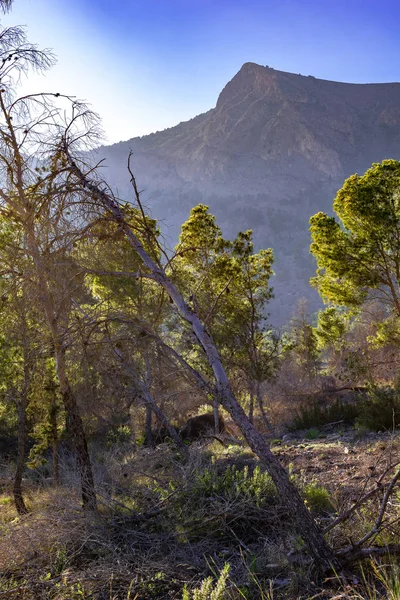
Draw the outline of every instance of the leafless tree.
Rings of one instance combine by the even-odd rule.
[[[14,0],[0,0],[0,6],[3,12],[5,13],[9,11],[12,5],[13,1]]]
[[[80,229],[79,217],[74,209],[76,198],[68,183],[68,177],[53,144],[62,121],[65,107],[70,106],[73,113],[76,108],[76,103],[73,98],[62,97],[58,94],[39,94],[14,98],[19,76],[31,68],[42,70],[52,65],[54,61],[52,55],[41,51],[27,42],[24,32],[19,28],[9,28],[0,33],[0,79],[3,86],[0,90],[0,213],[4,219],[20,224],[23,230],[24,248],[34,267],[37,289],[37,296],[45,317],[52,343],[59,385],[76,451],[81,478],[83,505],[93,510],[96,506],[93,477],[83,425],[67,373],[65,330],[68,318],[68,292],[65,288],[67,277],[74,277],[68,262],[68,254]],[[88,125],[84,111],[80,105],[79,111]],[[57,107],[54,103],[56,97],[61,104]]]

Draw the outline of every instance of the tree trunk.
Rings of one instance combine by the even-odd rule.
[[[216,436],[220,433],[219,418],[219,403],[216,397],[214,395],[213,400],[213,405],[214,425],[214,432]]]
[[[81,492],[83,508],[90,510],[97,510],[97,505],[92,468],[82,421],[76,400],[69,383],[67,375],[64,343],[60,332],[57,313],[55,309],[51,291],[49,290],[46,270],[36,242],[33,223],[26,222],[26,237],[27,245],[35,266],[40,292],[40,297],[54,348],[54,355],[56,363],[56,371],[61,395],[69,423],[81,481]]]
[[[126,372],[130,374],[136,386],[140,392],[146,405],[146,436],[147,434],[147,417],[148,419],[147,407],[151,407],[151,409],[161,423],[167,430],[171,438],[178,447],[186,451],[187,449],[176,430],[170,423],[165,414],[155,401],[151,393],[147,384],[142,382],[135,370],[126,360],[120,349],[114,347],[114,351],[118,357]]]
[[[146,401],[145,408],[146,412],[145,425],[145,445],[150,447],[154,447],[152,431],[152,410],[151,405],[147,402]]]
[[[25,458],[27,438],[27,410],[29,399],[29,394],[31,375],[32,361],[31,363],[30,347],[27,323],[27,316],[24,301],[21,306],[21,316],[20,327],[22,335],[23,367],[24,378],[22,391],[19,395],[19,400],[17,405],[18,417],[18,445],[16,471],[14,478],[13,493],[16,510],[19,515],[26,514],[28,511],[24,501],[22,489],[22,479],[25,466]]]
[[[27,400],[26,393],[22,393],[18,405],[18,449],[16,469],[14,477],[13,493],[15,506],[18,514],[22,515],[28,512],[24,501],[22,489],[22,479],[25,466],[25,453],[27,432],[26,415]]]
[[[256,387],[256,392],[257,402],[263,421],[265,426],[269,431],[272,434],[274,434],[274,429],[269,420],[266,414],[263,404],[263,400],[261,390],[261,383],[257,380]]]
[[[67,418],[69,423],[69,427],[76,455],[78,470],[80,475],[82,503],[84,509],[95,511],[97,510],[97,505],[92,468],[85,434],[81,417],[77,409],[76,401],[68,382],[61,389],[62,398],[67,414]]]
[[[27,162],[27,158],[23,153],[13,124],[11,110],[7,108],[2,95],[0,93],[0,110],[5,120],[7,133],[3,132],[3,140],[11,154],[10,162],[3,157],[7,166],[9,176],[13,184],[13,194],[7,196],[3,189],[2,196],[8,205],[16,215],[23,228],[26,248],[32,258],[36,273],[38,293],[53,344],[60,390],[68,417],[72,426],[78,465],[80,469],[83,507],[96,510],[96,499],[92,471],[85,434],[75,398],[70,387],[66,374],[63,336],[61,335],[59,310],[56,310],[53,293],[56,291],[49,286],[49,271],[40,249],[36,229],[38,221],[37,206],[29,195],[31,177],[25,178]],[[42,199],[47,201],[50,210],[53,197]],[[41,214],[45,212],[41,203]],[[52,268],[56,270],[57,266],[53,263]],[[60,241],[62,236],[54,237]],[[41,122],[40,118],[35,124]]]
[[[145,266],[151,272],[151,278],[164,288],[175,304],[181,317],[190,324],[194,334],[206,355],[216,382],[216,390],[221,403],[241,430],[250,447],[263,463],[270,475],[277,489],[282,501],[293,517],[297,532],[301,536],[314,560],[316,568],[322,572],[339,566],[333,551],[327,543],[322,532],[315,522],[303,501],[296,487],[292,484],[286,471],[272,452],[263,437],[256,430],[249,420],[232,392],[227,376],[217,349],[211,337],[197,315],[184,299],[178,290],[166,274],[162,267],[155,263],[146,251],[133,231],[125,221],[119,205],[114,199],[86,177],[69,154],[67,140],[63,146],[70,165],[71,171],[92,196],[101,202],[111,213]]]
[[[51,405],[49,415],[50,424],[51,432],[52,448],[53,460],[53,483],[56,487],[60,485],[59,458],[58,439],[57,416],[58,411],[57,406],[56,399],[54,398]]]
[[[155,414],[158,419],[161,423],[167,430],[171,438],[174,442],[177,447],[185,450],[186,452],[187,449],[185,445],[182,441],[177,431],[171,424],[167,418],[164,412],[158,405],[154,400],[152,396],[148,390],[143,386],[141,390],[143,395],[146,402],[146,407],[151,405],[151,409]]]
[[[255,423],[254,422],[254,384],[252,380],[250,382],[249,390],[250,394],[250,398],[249,411],[248,418],[251,424]]]

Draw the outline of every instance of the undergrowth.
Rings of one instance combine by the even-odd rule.
[[[313,399],[299,408],[289,428],[292,431],[318,428],[328,424],[340,422],[349,425],[356,424],[356,428],[374,431],[389,431],[400,428],[400,382],[393,387],[389,386],[381,387],[377,386],[371,387],[366,393],[358,394],[354,403],[343,402],[338,398],[333,404],[323,405],[319,400]]]
[[[357,427],[361,427],[374,431],[390,431],[400,427],[400,380],[395,387],[375,387],[370,389],[365,397],[359,401],[359,413],[356,421]]]
[[[310,562],[298,563],[290,561],[290,552],[304,551],[304,543],[293,531],[292,516],[283,508],[270,477],[247,452],[230,454],[218,444],[205,448],[193,446],[184,460],[168,447],[152,450],[142,448],[124,459],[121,453],[109,450],[101,460],[101,469],[112,470],[113,478],[104,477],[107,487],[99,488],[100,515],[89,518],[79,509],[79,497],[74,488],[31,487],[32,513],[22,518],[13,517],[1,523],[0,550],[0,593],[6,592],[10,598],[62,600],[274,600],[308,600],[313,597],[360,600],[398,600],[398,571],[393,564],[385,570],[377,563],[365,565],[364,576],[357,575],[359,582],[346,588],[340,579],[322,585],[310,579]],[[338,496],[314,474],[310,476],[299,470],[292,478],[316,519],[324,524],[336,516]],[[336,546],[347,543],[349,536],[360,537],[372,526],[376,507],[372,498],[370,505],[358,512],[350,522],[342,525],[328,540]],[[8,494],[3,496],[5,510],[12,511]],[[346,457],[339,444],[330,450]],[[392,533],[387,531],[382,541],[388,541]],[[391,517],[396,518],[394,503]],[[124,460],[119,472],[116,466]]]
[[[316,428],[335,422],[342,422],[345,424],[353,424],[356,418],[359,416],[360,410],[358,402],[354,404],[345,403],[338,399],[332,404],[327,406],[314,399],[304,406],[300,407],[289,429],[293,431]]]

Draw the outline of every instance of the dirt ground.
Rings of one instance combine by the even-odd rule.
[[[378,433],[369,433],[360,438],[353,429],[349,428],[343,431],[338,430],[328,433],[323,433],[316,439],[311,440],[304,436],[284,436],[282,443],[272,442],[273,449],[279,456],[283,464],[294,474],[300,474],[309,480],[314,478],[322,485],[333,491],[342,489],[346,487],[349,491],[353,488],[357,489],[375,481],[381,472],[391,464],[397,463],[400,459],[400,437],[398,432]]]

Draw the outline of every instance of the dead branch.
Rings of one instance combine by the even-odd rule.
[[[380,509],[377,518],[373,527],[368,533],[364,535],[358,543],[357,546],[362,546],[365,542],[374,537],[378,534],[381,528],[384,517],[389,499],[392,492],[394,488],[400,477],[400,468],[396,473],[392,479],[389,484],[382,500]]]
[[[389,544],[385,546],[370,547],[362,548],[354,548],[352,551],[348,550],[338,552],[337,555],[341,561],[343,566],[369,558],[376,556],[395,555],[400,554],[400,544]]]
[[[372,489],[360,497],[352,506],[339,516],[327,526],[323,529],[324,535],[330,531],[341,523],[345,521],[362,505],[377,493],[382,491],[386,488],[391,485],[391,481],[383,485],[382,481],[386,474],[399,463],[395,463],[394,465],[390,465],[381,475],[377,481],[376,486]]]

